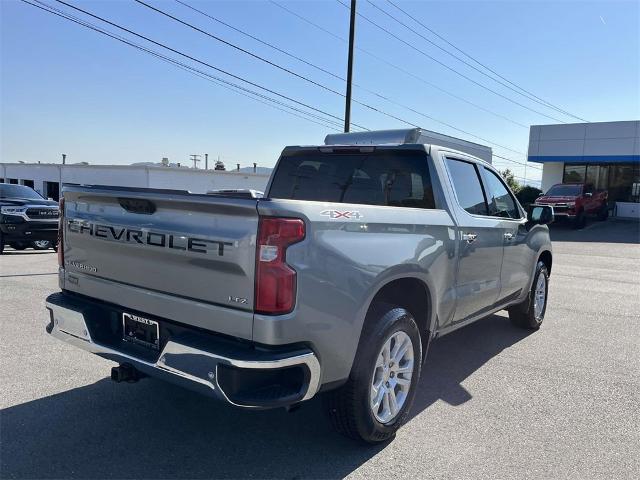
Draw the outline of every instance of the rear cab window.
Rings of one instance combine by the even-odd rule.
[[[437,208],[434,196],[429,158],[426,152],[417,150],[404,150],[376,149],[371,152],[352,151],[327,153],[317,150],[303,150],[287,155],[283,155],[280,159],[268,194],[269,198],[387,206],[432,209]]]

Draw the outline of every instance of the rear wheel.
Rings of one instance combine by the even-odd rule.
[[[609,213],[608,205],[606,204],[604,204],[600,210],[597,217],[599,221],[604,221],[608,219]]]
[[[10,243],[10,245],[13,249],[18,250],[24,250],[27,248],[28,244],[21,242],[12,242],[14,243]]]
[[[2,233],[0,231],[0,256],[3,253],[5,244],[4,242],[4,238]]]
[[[536,267],[536,271],[530,292],[527,298],[523,302],[508,309],[509,317],[512,323],[517,326],[523,328],[536,330],[540,328],[545,316],[547,303],[549,274],[546,265],[540,261]]]
[[[420,376],[422,352],[421,338],[415,320],[407,310],[387,304],[381,304],[374,307],[368,316],[350,376],[346,384],[336,390],[327,393],[324,397],[325,409],[335,429],[344,435],[368,443],[379,443],[391,439],[406,420],[415,396],[416,386]]]
[[[47,240],[37,240],[32,243],[33,248],[37,250],[45,250],[51,248],[52,248],[52,242]]]

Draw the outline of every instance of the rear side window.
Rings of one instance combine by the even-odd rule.
[[[520,213],[512,196],[503,182],[493,171],[483,167],[485,172],[485,176],[489,192],[488,191],[490,215],[495,216],[516,219],[520,218]]]
[[[370,153],[324,153],[317,151],[310,151],[282,157],[279,162],[268,196],[273,198],[406,207],[433,209],[435,205],[427,154],[423,152],[377,150]]]
[[[447,163],[448,167],[459,204],[463,208],[469,213],[479,215],[488,215],[488,209],[481,183],[475,166],[471,163],[455,159],[447,158]]]

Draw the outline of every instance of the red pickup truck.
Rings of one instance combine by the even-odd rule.
[[[608,192],[604,190],[594,190],[592,185],[585,185],[578,183],[566,183],[553,185],[547,192],[536,199],[535,204],[553,206],[555,218],[560,218],[564,217],[571,221],[575,228],[582,228],[585,224],[587,214],[588,215],[596,216],[599,220],[606,220],[609,212],[608,207]]]

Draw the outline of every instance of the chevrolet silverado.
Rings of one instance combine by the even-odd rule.
[[[431,340],[506,308],[513,325],[538,330],[545,316],[552,253],[547,224],[554,219],[550,206],[534,206],[526,213],[492,165],[460,151],[428,144],[353,144],[350,134],[341,135],[328,145],[284,148],[262,198],[194,194],[184,191],[93,186],[66,185],[60,225],[59,282],[62,291],[47,297],[48,334],[117,363],[110,374],[115,381],[134,381],[146,375],[162,378],[244,408],[292,407],[322,393],[324,408],[337,431],[370,444],[389,440],[407,418]]]

